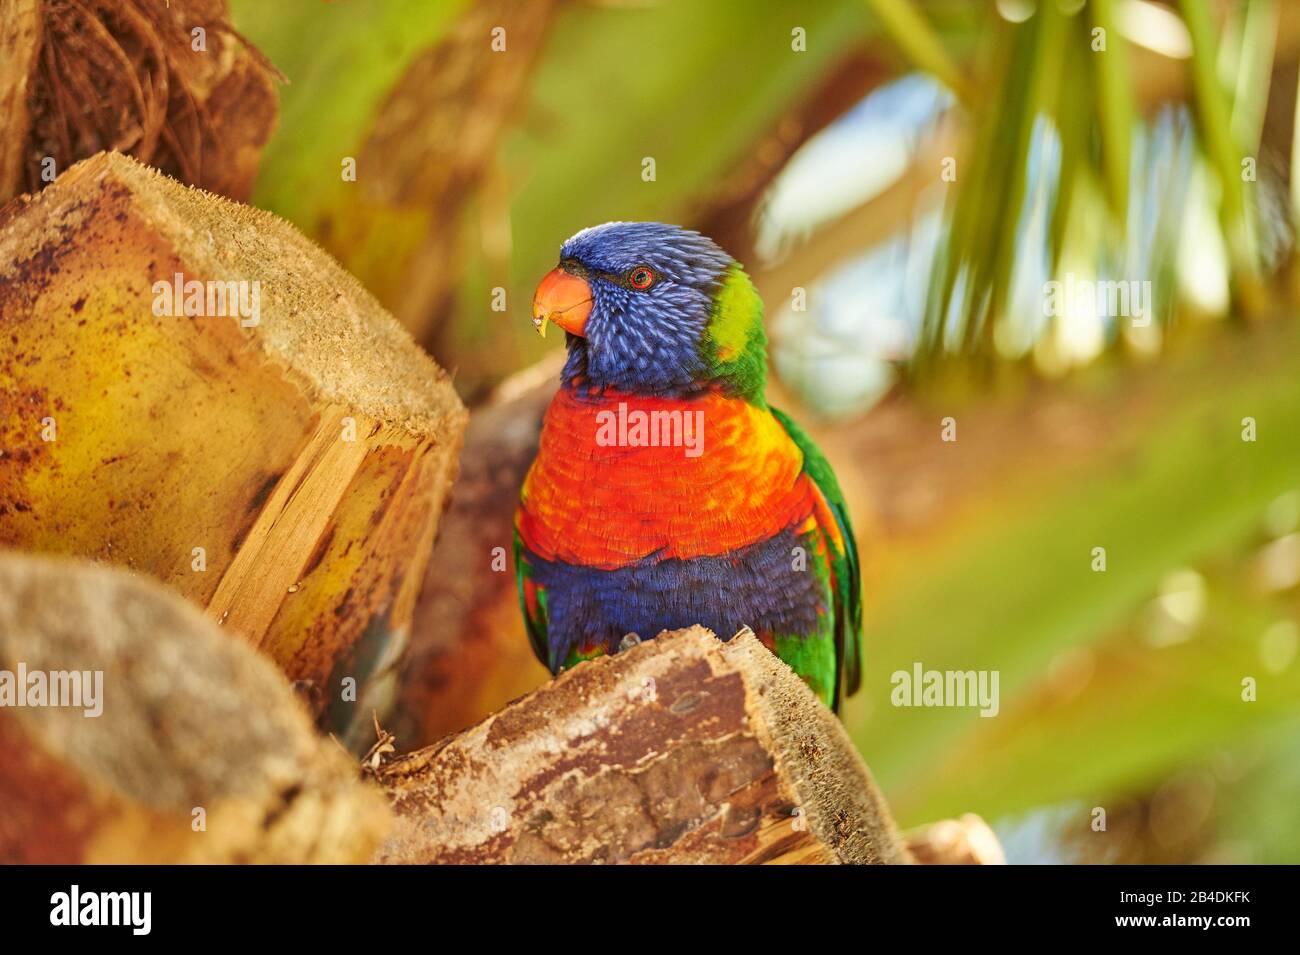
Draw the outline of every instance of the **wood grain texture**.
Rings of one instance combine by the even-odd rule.
[[[725,643],[700,627],[661,636],[614,656],[583,663],[475,726],[426,749],[389,761],[376,771],[400,820],[375,859],[386,863],[896,863],[910,861],[881,796],[837,720],[793,673],[746,631]]]
[[[330,726],[369,729],[370,710],[386,708],[432,541],[455,471],[466,415],[447,376],[356,281],[291,226],[266,213],[187,188],[118,154],[103,154],[74,167],[36,198],[15,201],[0,218],[0,422],[0,545],[91,557],[149,572],[208,609],[214,619],[272,656]],[[179,274],[187,281],[237,283],[260,290],[260,317],[253,325],[234,315],[157,314],[155,285]],[[360,691],[350,700],[343,693],[349,679]]]

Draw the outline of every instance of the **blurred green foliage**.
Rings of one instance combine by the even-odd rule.
[[[325,4],[298,0],[230,0],[235,26],[267,55],[289,82],[281,88],[279,125],[264,154],[253,202],[290,220],[309,233],[315,232],[316,221],[346,187],[340,176],[342,157],[357,155],[381,102],[416,56],[440,40],[470,0],[368,0],[364,3]]]
[[[779,0],[674,1],[643,5],[562,4],[553,18],[545,44],[495,161],[508,189],[508,273],[484,239],[495,210],[490,200],[471,201],[464,222],[435,222],[433,228],[464,230],[463,262],[444,265],[459,272],[460,295],[453,334],[439,336],[439,359],[458,371],[458,385],[470,396],[553,347],[531,335],[527,307],[539,276],[553,266],[561,241],[583,227],[621,218],[688,222],[751,154],[750,149],[844,52],[865,40],[870,22],[855,2],[817,0],[794,9]],[[443,37],[462,3],[390,2],[327,5],[299,0],[273,4],[234,0],[235,23],[290,79],[281,92],[281,123],[267,151],[254,200],[314,235],[330,211],[346,206],[339,161],[359,149],[381,104],[414,57]],[[409,216],[366,237],[376,248],[336,250],[362,276],[373,265],[379,283],[385,261],[394,257],[413,223]],[[507,314],[489,310],[493,287],[507,287]],[[655,181],[642,178],[645,158],[655,160]],[[803,30],[804,50],[793,50],[795,29]]]
[[[868,597],[865,694],[850,702],[846,721],[905,824],[973,810],[991,817],[1078,798],[1092,805],[1156,782],[1171,768],[1300,719],[1300,666],[1271,674],[1260,661],[1260,639],[1271,624],[1295,617],[1294,601],[1262,595],[1241,571],[1211,575],[1205,611],[1183,644],[1146,648],[1141,614],[1167,574],[1252,548],[1270,502],[1300,487],[1300,341],[1293,326],[1286,327],[1170,358],[1160,366],[1116,376],[1115,369],[1097,368],[1069,387],[1080,418],[1063,426],[1108,429],[1104,447],[1081,458],[1050,458],[1035,466],[1024,447],[1008,449],[1023,469],[965,512],[955,512],[940,539],[912,542],[883,556],[884,570]],[[915,660],[932,670],[999,670],[1003,709],[997,719],[982,719],[970,708],[907,709],[887,706],[894,671],[910,671]],[[1061,700],[1048,674],[1063,655],[1084,648],[1095,657],[1096,673],[1076,695]],[[1241,679],[1250,676],[1258,682],[1258,702],[1243,702]],[[1256,419],[1257,441],[1241,439],[1244,417]],[[1106,571],[1092,570],[1094,547],[1106,548]]]
[[[610,220],[650,218],[673,222],[689,221],[701,202],[720,191],[730,170],[749,157],[751,148],[844,51],[865,39],[868,19],[851,3],[811,2],[794,9],[780,0],[693,2],[675,2],[626,8],[572,5],[556,20],[546,53],[534,76],[524,119],[507,145],[506,156],[518,187],[511,209],[514,243],[512,289],[527,302],[542,270],[553,266],[561,241],[582,228]],[[792,52],[792,29],[806,30],[806,52]],[[656,161],[656,180],[644,182],[641,162],[649,156]]]

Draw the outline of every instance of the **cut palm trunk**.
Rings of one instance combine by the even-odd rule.
[[[189,189],[118,154],[104,154],[77,165],[37,197],[12,203],[0,218],[0,330],[6,340],[0,372],[0,545],[92,557],[150,572],[209,610],[210,617],[271,655],[333,727],[369,724],[371,708],[385,709],[393,665],[402,650],[431,543],[455,469],[465,414],[447,376],[357,282],[287,224],[269,214]]]
[[[438,744],[378,766],[376,776],[387,788],[400,820],[376,858],[379,862],[458,863],[897,863],[910,861],[879,792],[836,718],[788,668],[746,631],[725,643],[698,626],[581,665],[472,728]]]
[[[364,862],[386,832],[391,817],[381,795],[359,779],[356,764],[332,741],[319,737],[291,687],[267,660],[221,631],[190,604],[145,577],[84,562],[3,552],[0,556],[0,705],[0,863]]]

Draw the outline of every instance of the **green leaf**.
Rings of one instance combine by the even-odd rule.
[[[1164,575],[1250,539],[1268,502],[1300,485],[1294,435],[1300,433],[1300,331],[1286,325],[1250,336],[1222,336],[1213,347],[1171,357],[1156,368],[1126,370],[1121,384],[1105,367],[1095,368],[1054,399],[1056,417],[1078,434],[1105,434],[1084,453],[1060,454],[1029,440],[973,450],[1005,461],[1000,482],[945,519],[943,534],[880,548],[879,571],[866,580],[864,693],[849,700],[845,722],[905,825],[962,811],[998,813],[1048,797],[1087,796],[1152,771],[1194,748],[1196,734],[1178,730],[1206,700],[1172,689],[1185,681],[1177,667],[1169,668],[1170,689],[1155,686],[1162,671],[1142,671],[1144,680],[1116,686],[1149,687],[1162,711],[1143,722],[1104,707],[1087,715],[1096,732],[1050,737],[1032,720],[1019,721],[1014,739],[1006,719],[981,720],[972,709],[892,707],[892,674],[920,662],[928,670],[998,670],[1004,711],[1013,713],[1025,694],[1034,694],[1055,657],[1118,627],[1152,596]],[[1279,719],[1278,706],[1300,710],[1300,694],[1274,689],[1268,705],[1234,711],[1233,732]],[[989,753],[992,740],[1018,754],[1013,777],[970,767],[965,757],[974,740]],[[1238,681],[1237,662],[1213,673],[1214,655],[1187,658],[1186,667],[1202,667],[1200,689],[1217,680]],[[959,442],[979,441],[978,407],[957,414],[964,430]],[[1254,637],[1267,615],[1257,610],[1243,621],[1242,639]],[[1259,441],[1241,441],[1241,420],[1248,415],[1258,421]],[[1109,569],[1098,574],[1090,566],[1093,547],[1106,547]]]
[[[942,40],[924,16],[910,0],[867,0],[868,5],[892,40],[917,67],[930,73],[952,91],[962,101],[969,102],[971,94],[964,76],[950,56]]]
[[[1104,30],[1107,39],[1105,51],[1094,51],[1097,108],[1101,137],[1103,174],[1111,209],[1121,234],[1125,233],[1128,202],[1132,129],[1135,119],[1133,78],[1130,70],[1128,45],[1117,26],[1114,0],[1094,0],[1089,4],[1094,28]]]
[[[1237,282],[1238,299],[1243,308],[1251,312],[1261,309],[1259,267],[1255,253],[1242,178],[1242,152],[1234,135],[1227,96],[1220,84],[1217,69],[1218,46],[1215,24],[1206,0],[1179,0],[1192,43],[1192,55],[1189,61],[1201,142],[1218,176],[1221,192],[1221,219]]]

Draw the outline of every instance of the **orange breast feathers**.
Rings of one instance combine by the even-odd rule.
[[[559,390],[546,413],[538,455],[525,481],[517,524],[523,543],[542,558],[604,569],[626,566],[650,555],[684,559],[725,554],[767,538],[812,516],[817,496],[814,483],[802,472],[802,454],[772,414],[742,400],[713,395],[691,400],[604,394],[596,398],[580,398],[567,388]]]

